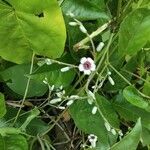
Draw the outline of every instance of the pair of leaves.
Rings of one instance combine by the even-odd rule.
[[[150,39],[150,27],[149,29],[150,23],[150,10],[145,8],[141,8],[134,11],[126,17],[122,23],[121,24],[119,32],[119,51],[121,56],[125,55],[125,54],[129,55],[133,55],[137,53]]]
[[[33,52],[39,55],[47,56],[53,58],[60,57],[63,52],[64,48],[65,40],[66,36],[64,23],[62,15],[56,0],[49,0],[51,1],[44,0],[42,4],[40,0],[0,0],[0,42],[1,40],[0,47],[0,56],[7,60],[17,63],[23,63],[31,60],[31,55],[32,57]]]

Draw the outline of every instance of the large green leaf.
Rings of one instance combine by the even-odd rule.
[[[145,128],[146,128],[150,130],[150,118],[149,120],[150,113],[146,111],[145,110],[135,106],[136,105],[133,105],[127,101],[125,99],[122,94],[121,92],[120,94],[115,97],[114,100],[113,105],[115,110],[117,111],[121,118],[125,119],[127,121],[132,121],[136,122],[136,121],[140,116],[142,124]]]
[[[124,137],[121,141],[117,143],[109,149],[113,150],[125,150],[129,149],[132,150],[136,150],[137,147],[141,137],[142,128],[140,119],[139,118],[135,126],[129,134]]]
[[[0,118],[4,116],[6,112],[6,109],[4,96],[1,92],[0,95]]]
[[[80,129],[86,133],[91,134],[91,133],[97,135],[101,143],[99,149],[105,149],[109,148],[110,141],[109,137],[109,133],[107,132],[105,127],[104,125],[104,121],[101,115],[97,112],[97,113],[93,115],[92,112],[92,110],[93,106],[89,105],[87,101],[88,100],[77,100],[71,107],[70,109],[71,115],[77,126]],[[117,116],[113,109],[111,105],[106,99],[99,95],[96,95],[96,98],[99,105],[99,109],[101,110],[103,114],[107,119],[111,125],[117,128],[118,126],[118,121]]]
[[[109,18],[107,14],[105,13],[106,9],[106,7],[104,1],[105,0],[91,0],[93,1],[87,0],[67,0],[62,3],[62,8],[65,14],[69,13],[70,12],[74,14],[76,18],[84,20],[92,20],[102,18],[108,19]]]
[[[138,51],[145,45],[148,40],[150,40],[150,27],[149,29],[150,23],[150,10],[145,8],[146,9],[142,8],[144,9],[138,9],[133,12],[127,16],[121,24],[119,32],[119,51],[121,55],[127,54],[132,55],[136,53]]]
[[[70,109],[71,115],[77,126],[80,129],[84,132],[89,134],[93,134],[97,135],[99,139],[101,142],[101,149],[107,149],[109,148],[108,135],[108,134],[105,128],[103,119],[98,113],[94,115],[91,113],[92,109],[92,106],[88,104],[89,103],[85,100],[77,100],[71,107]]]
[[[18,135],[14,134],[13,135],[9,135],[5,136],[4,137],[0,135],[0,149],[3,150],[28,150],[28,145],[26,140],[25,137],[21,136],[23,135]]]
[[[0,0],[0,39],[1,43],[0,44],[0,56],[7,60],[18,63],[22,63],[30,60],[32,55],[33,51],[37,54],[47,56],[53,58],[60,57],[64,49],[65,40],[66,36],[64,23],[62,15],[56,0],[44,0],[41,4],[41,0]]]
[[[28,74],[30,69],[30,65],[24,65],[20,64],[22,65],[16,65],[7,69],[2,72],[1,71],[1,75],[4,81],[6,81],[7,86],[16,93],[22,96],[24,95],[25,90],[28,78],[27,75]],[[36,81],[31,79],[31,81],[29,85],[29,88],[27,97],[40,96],[44,95],[48,88],[47,87],[42,81]]]
[[[149,112],[150,112],[150,103],[149,103],[147,99],[147,101],[143,98],[142,97],[138,92],[133,86],[129,86],[127,87],[123,90],[123,94],[127,101],[131,103],[131,104],[143,109]]]

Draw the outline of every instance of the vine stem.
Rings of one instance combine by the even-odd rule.
[[[81,47],[83,46],[92,39],[101,33],[106,29],[107,29],[111,22],[110,20],[108,23],[106,23],[100,27],[95,31],[87,37],[82,40],[76,44],[75,44],[73,48],[74,48],[75,51],[78,51],[80,48]]]
[[[14,126],[20,114],[21,110],[21,108],[22,108],[27,96],[29,88],[30,80],[31,80],[31,76],[29,76],[27,82],[25,92],[23,97],[22,102],[16,116],[14,122],[13,121],[13,126]],[[31,61],[31,64],[29,74],[31,74],[33,70],[34,60],[34,58],[35,54],[33,53]]]

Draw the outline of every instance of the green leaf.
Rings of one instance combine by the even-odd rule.
[[[0,137],[0,146],[1,150],[28,150],[28,145],[26,140],[25,137],[24,137],[21,135],[10,135],[8,136],[3,136],[5,137],[1,136]]]
[[[72,0],[67,0],[62,3],[62,8],[64,13],[66,14],[70,12],[74,14],[76,18],[83,20],[93,20],[101,18],[109,19],[108,15],[105,13],[106,9],[106,7],[104,1],[105,0],[91,0],[93,1],[87,0],[74,0],[76,1]]]
[[[96,94],[96,99],[98,103],[99,107],[99,108],[102,112],[105,117],[111,125],[111,126],[115,128],[119,128],[119,123],[118,116],[113,108],[111,103],[104,97],[98,94]]]
[[[113,139],[106,130],[105,126],[104,125],[104,121],[102,117],[97,110],[97,113],[93,115],[92,112],[92,110],[93,106],[92,106],[89,104],[88,104],[87,100],[77,100],[72,106],[71,104],[70,112],[73,119],[78,128],[82,130],[84,132],[89,134],[93,134],[97,135],[101,143],[99,148],[102,149],[106,149],[110,146],[109,145],[110,140],[113,140],[114,142],[117,141]],[[97,94],[96,97],[97,101],[99,105],[99,108],[102,112],[105,117],[109,122],[111,125],[117,128],[118,128],[119,125],[117,116],[111,105],[106,99],[101,96]]]
[[[44,0],[42,4],[40,0],[6,0],[4,1],[0,0],[0,17],[1,15],[0,24],[0,56],[7,60],[17,63],[23,63],[31,60],[31,58],[33,51],[37,54],[53,58],[59,58],[63,52],[66,36],[64,22],[60,9],[56,0]]]
[[[22,64],[23,65],[16,65],[11,67],[7,69],[2,72],[1,71],[1,75],[4,81],[6,81],[7,86],[16,93],[22,96],[24,95],[25,90],[28,78],[27,75],[28,73],[29,75],[30,65],[26,65]],[[34,80],[31,79],[29,86],[28,94],[27,97],[40,96],[44,95],[48,88],[47,87],[42,81],[38,81]]]
[[[74,68],[69,68],[71,69],[65,72],[61,72],[61,68],[66,67],[66,66],[60,64],[54,63],[50,65],[47,65],[45,64],[31,74],[31,78],[39,82],[44,82],[42,81],[46,78],[48,79],[48,83],[51,85],[55,85],[55,87],[59,87],[61,86],[65,87],[69,86],[74,79],[76,73],[75,72]],[[58,61],[71,64],[74,62],[71,56],[69,55],[71,54],[64,54],[60,59],[59,57]]]
[[[144,83],[143,92],[144,94],[150,96],[150,76],[148,74],[146,80],[147,82]]]
[[[144,99],[142,97],[136,89],[132,86],[130,86],[126,87],[123,91],[123,94],[127,101],[134,105],[147,111],[150,112],[150,103]]]
[[[142,140],[141,141],[144,147],[145,146],[148,145],[146,146],[150,145],[150,130],[146,129],[148,128],[142,127]]]
[[[98,136],[98,138],[101,142],[101,146],[100,150],[103,149],[107,149],[109,148],[108,135],[108,134],[105,128],[103,119],[97,112],[94,116],[92,113],[92,106],[88,104],[87,100],[77,100],[76,102],[71,105],[70,110],[71,115],[77,127],[84,132],[90,134],[94,134]]]
[[[138,9],[134,11],[126,17],[122,23],[121,24],[119,32],[119,49],[120,55],[125,55],[125,54],[129,55],[133,55],[137,53],[146,43],[150,38],[150,27],[149,29],[150,23],[150,10],[145,8],[146,9],[142,8],[144,9]]]
[[[125,150],[129,149],[132,150],[136,150],[137,147],[141,137],[142,128],[141,124],[141,120],[139,118],[135,126],[129,134],[124,137],[121,141],[117,143],[109,149],[112,150]]]
[[[150,130],[150,118],[149,120],[150,113],[146,111],[145,110],[135,106],[136,105],[133,105],[127,101],[124,99],[126,98],[124,98],[122,93],[118,94],[114,99],[114,100],[113,104],[114,108],[120,116],[122,118],[126,120],[126,121],[130,121],[137,122],[135,121],[139,118],[141,118],[142,125],[146,128]]]
[[[6,109],[4,96],[1,92],[0,95],[0,118],[4,116],[6,113]]]
[[[41,134],[46,131],[49,127],[46,123],[41,120],[37,118],[34,118],[30,123],[28,122],[29,123],[26,128],[26,133],[31,135],[36,136],[37,134]],[[11,126],[12,126],[14,120],[12,119],[15,118],[18,111],[18,109],[8,107],[7,110],[7,111],[6,115],[2,118],[0,120],[0,128],[7,128]],[[15,125],[16,128],[20,128],[27,119],[29,117],[30,119],[31,113],[29,112],[24,113],[24,111],[21,111],[21,113]],[[6,121],[10,120],[9,121],[9,122]]]

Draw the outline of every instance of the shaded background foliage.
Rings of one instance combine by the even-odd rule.
[[[45,0],[42,2],[39,0],[0,0],[0,89],[0,149],[5,150],[14,149],[18,150],[37,149],[64,149],[105,150],[109,149],[114,150],[121,150],[150,149],[150,42],[150,4],[149,0],[65,0]],[[73,27],[68,24],[74,19],[81,21],[87,30],[89,35],[100,27],[106,23],[110,22],[106,29],[94,38],[93,41],[96,47],[102,40],[105,45],[102,51],[96,52],[94,60],[97,65],[104,58],[102,64],[97,71],[102,77],[106,76],[108,70],[111,71],[111,76],[115,83],[114,87],[106,78],[102,87],[96,93],[96,104],[98,111],[94,116],[91,112],[95,104],[89,105],[87,99],[81,100],[77,100],[68,108],[64,111],[58,109],[50,104],[50,100],[57,97],[57,92],[62,92],[61,85],[65,91],[65,96],[78,94],[80,96],[87,96],[85,87],[88,77],[84,76],[76,69],[72,69],[66,72],[60,70],[67,64],[78,66],[80,59],[85,56],[89,57],[93,57],[91,43],[86,43],[90,48],[89,50],[81,49],[74,51],[74,45],[87,36],[79,30],[78,26]],[[95,134],[98,138],[97,147],[92,149],[90,148],[83,148],[79,146],[87,140],[87,134]],[[105,124],[106,120],[109,122],[110,126],[116,130],[116,134],[114,135],[106,129]],[[114,34],[108,50],[108,58],[104,56],[112,34]],[[51,97],[49,97],[49,91],[51,85],[56,85]],[[98,78],[95,76],[89,86],[90,91]],[[46,58],[50,58],[53,62],[50,66],[45,63]],[[18,109],[22,106],[20,102],[22,99],[27,100],[23,102],[23,107],[18,116]],[[121,129],[124,135],[120,140],[118,132]],[[46,77],[49,86],[43,83]],[[66,100],[61,103],[66,107]],[[30,81],[27,93],[26,92],[29,79]],[[68,13],[74,13],[73,18]],[[101,71],[106,66],[105,72]],[[60,146],[56,144],[63,142]]]

